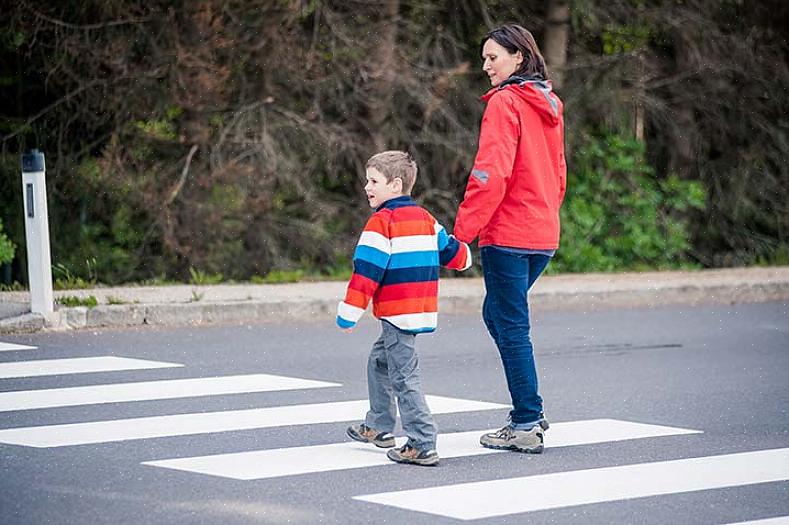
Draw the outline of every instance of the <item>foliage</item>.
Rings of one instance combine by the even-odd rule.
[[[15,244],[8,238],[6,234],[3,230],[3,224],[0,218],[0,265],[6,263],[10,263],[14,259],[15,251]]]
[[[66,307],[73,307],[84,306],[89,308],[93,308],[98,305],[98,301],[96,297],[92,295],[85,297],[81,297],[68,295],[64,295],[56,298],[56,303]]]
[[[250,282],[254,284],[275,284],[296,282],[301,281],[304,276],[304,272],[301,270],[273,270],[264,277],[262,277],[255,275],[250,278]]]
[[[532,29],[539,43],[556,24],[546,24],[544,0],[390,0],[382,2],[231,0],[113,0],[31,0],[7,5],[0,27],[0,216],[8,239],[21,246],[24,230],[19,183],[19,152],[36,146],[47,154],[47,179],[53,260],[70,273],[57,276],[65,287],[96,283],[242,280],[258,275],[271,280],[347,274],[354,242],[368,213],[360,182],[366,158],[381,148],[410,150],[421,166],[414,196],[450,228],[473,158],[483,106],[477,98],[490,87],[479,66],[477,42],[492,26],[513,19]],[[784,260],[789,228],[788,169],[789,46],[781,29],[789,24],[789,3],[718,0],[573,0],[564,81],[559,92],[565,103],[568,156],[571,166],[563,245],[557,267],[574,271],[697,264],[710,267]],[[16,250],[9,280],[24,281],[25,252]]]
[[[207,285],[218,284],[224,281],[224,277],[221,273],[215,274],[209,274],[198,269],[190,267],[189,270],[190,278],[189,283],[196,285]]]
[[[562,211],[562,242],[552,269],[564,271],[606,271],[626,269],[670,268],[688,264],[687,252],[690,248],[689,237],[689,211],[703,209],[705,204],[704,190],[698,181],[682,181],[673,175],[662,181],[654,177],[653,169],[645,162],[644,145],[633,139],[610,133],[602,133],[598,135],[586,134],[571,160],[567,195]]]
[[[63,290],[82,289],[94,287],[97,283],[96,277],[91,268],[96,266],[89,261],[85,261],[87,270],[87,278],[84,278],[72,272],[65,264],[60,263],[52,265],[52,272],[54,280],[54,290]]]

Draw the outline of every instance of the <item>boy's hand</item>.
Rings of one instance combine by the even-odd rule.
[[[353,332],[355,327],[352,327],[348,328],[341,328],[341,331],[349,334]]]

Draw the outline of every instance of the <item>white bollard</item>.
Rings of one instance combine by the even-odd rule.
[[[41,313],[45,318],[49,319],[53,316],[54,310],[48,216],[46,190],[44,154],[35,149],[21,156],[22,172],[22,185],[24,206],[28,269],[28,277],[31,296],[31,313]]]

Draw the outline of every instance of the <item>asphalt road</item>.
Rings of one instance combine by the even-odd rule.
[[[0,349],[0,523],[10,524],[393,523],[424,524],[458,523],[446,510],[488,512],[475,523],[564,523],[725,524],[789,515],[789,351],[789,304],[769,303],[723,307],[684,307],[534,314],[533,334],[547,416],[551,422],[544,455],[455,453],[450,434],[481,431],[504,425],[507,409],[471,405],[459,413],[457,399],[507,404],[508,396],[498,356],[478,317],[441,315],[438,333],[418,337],[425,392],[447,398],[447,413],[438,414],[440,467],[430,468],[387,464],[348,468],[346,457],[380,462],[381,451],[349,449],[344,436],[349,418],[339,414],[345,402],[366,399],[365,357],[379,327],[368,318],[353,335],[342,334],[328,322],[41,334],[1,338],[2,342],[29,345],[35,349]],[[162,395],[156,384],[166,380],[269,374],[331,383],[295,389],[188,396],[196,392],[180,385]],[[28,361],[113,356],[146,361],[91,361],[92,366],[150,366],[159,368],[55,374],[49,366],[83,366],[87,361],[24,364]],[[148,462],[268,450],[261,455],[241,455],[229,464],[219,455],[220,472],[203,473]],[[81,399],[76,387],[142,382],[123,391],[85,390]],[[211,431],[201,416],[172,419],[176,414],[219,413]],[[100,425],[65,427],[60,425],[122,420],[111,431]],[[389,505],[357,497],[391,492]],[[400,490],[445,487],[436,492],[401,495]],[[428,511],[407,509],[414,501],[428,502]],[[460,493],[457,485],[506,479],[512,481],[465,486]],[[628,432],[637,427],[650,436],[636,438]],[[306,457],[301,474],[293,474],[294,465]],[[139,437],[149,430],[160,437]],[[244,389],[232,378],[230,388]],[[41,389],[63,389],[46,395]],[[760,451],[767,455],[736,455]]]

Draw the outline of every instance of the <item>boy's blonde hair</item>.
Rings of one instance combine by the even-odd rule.
[[[416,180],[418,168],[416,163],[408,152],[393,150],[381,152],[373,156],[366,162],[366,168],[373,168],[380,172],[386,179],[388,184],[398,177],[403,182],[403,195],[410,195]]]

